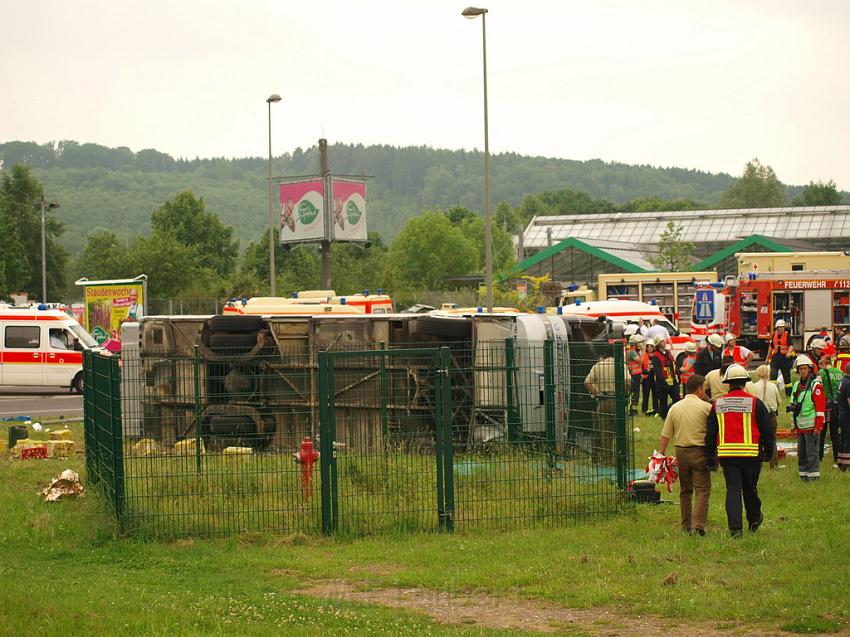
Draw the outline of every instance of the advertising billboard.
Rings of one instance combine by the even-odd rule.
[[[364,181],[332,178],[332,208],[331,239],[338,241],[367,241],[366,206],[366,185]]]
[[[126,321],[136,321],[144,315],[146,288],[146,279],[116,280],[90,281],[82,279],[75,283],[84,287],[84,316],[83,325],[96,341],[108,349],[115,351],[120,351],[120,325]]]
[[[307,180],[280,184],[279,189],[281,211],[280,222],[280,243],[292,243],[324,240],[326,233],[326,228],[324,208],[324,185],[321,177]]]

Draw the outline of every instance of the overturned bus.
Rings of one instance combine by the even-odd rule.
[[[138,341],[122,351],[123,434],[128,438],[154,440],[166,446],[199,437],[209,449],[294,450],[304,437],[319,434],[321,353],[331,353],[334,363],[328,392],[335,419],[335,445],[379,449],[390,438],[412,444],[434,437],[437,374],[450,375],[449,415],[454,442],[476,445],[541,438],[553,427],[557,445],[576,442],[588,428],[594,406],[584,387],[584,377],[598,359],[621,346],[606,319],[538,314],[478,314],[454,316],[433,314],[258,316],[231,314],[212,316],[147,316],[135,327]],[[441,347],[450,362],[444,370],[429,353]]]

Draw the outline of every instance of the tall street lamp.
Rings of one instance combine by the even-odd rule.
[[[280,102],[282,98],[277,94],[272,94],[266,100],[268,107],[268,198],[269,236],[269,258],[270,296],[276,296],[275,250],[274,241],[275,221],[274,217],[273,196],[272,171],[272,148],[271,125],[271,107],[272,103]]]
[[[41,218],[41,263],[42,303],[47,303],[47,286],[46,263],[46,210],[60,208],[59,204],[55,202],[46,202],[44,196],[42,195],[39,203]]]
[[[484,106],[484,181],[485,199],[484,222],[485,266],[486,303],[488,312],[493,312],[493,283],[492,228],[491,193],[489,162],[488,108],[487,83],[486,27],[486,15],[489,11],[485,8],[468,7],[461,12],[466,19],[474,19],[481,15],[482,21],[483,67]]]

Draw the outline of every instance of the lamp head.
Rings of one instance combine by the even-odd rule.
[[[489,11],[485,8],[471,7],[466,7],[462,12],[462,16],[468,19],[474,19],[480,15],[486,14]]]
[[[280,102],[282,99],[280,95],[276,94],[271,94],[266,100],[266,102],[270,104]]]

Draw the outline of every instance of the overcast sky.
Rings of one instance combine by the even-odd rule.
[[[284,100],[271,109],[275,154],[315,144],[317,140],[460,148],[483,148],[481,20],[462,19],[463,0],[311,0],[143,0],[0,0],[0,141],[73,139],[138,150],[151,147],[178,156],[261,156],[267,153],[267,95],[277,92]],[[487,21],[491,151],[684,167],[740,174],[746,161],[755,156],[772,165],[783,182],[794,184],[831,179],[850,191],[850,0],[714,0],[703,2],[641,0],[489,0]]]

